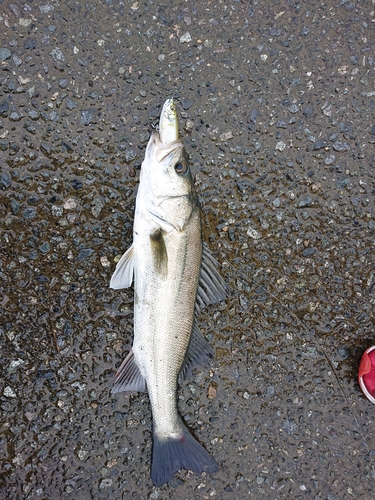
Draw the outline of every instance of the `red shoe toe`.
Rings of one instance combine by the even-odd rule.
[[[365,351],[362,357],[359,368],[358,373],[358,381],[361,389],[364,394],[371,402],[375,404],[375,346],[372,346]]]

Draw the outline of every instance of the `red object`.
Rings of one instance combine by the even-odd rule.
[[[359,368],[358,373],[358,381],[361,389],[364,394],[371,402],[375,404],[375,346],[372,346],[365,351],[362,357]]]

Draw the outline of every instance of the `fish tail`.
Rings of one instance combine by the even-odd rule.
[[[154,485],[159,486],[171,480],[176,472],[181,469],[186,469],[198,473],[206,472],[211,473],[218,471],[218,466],[215,460],[195,438],[194,438],[181,421],[182,431],[182,435],[178,438],[159,438],[154,431],[153,438],[153,446],[151,472],[151,478]]]

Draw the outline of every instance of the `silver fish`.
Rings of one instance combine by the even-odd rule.
[[[202,243],[199,203],[183,144],[178,137],[177,115],[173,99],[165,101],[160,117],[159,132],[152,132],[141,168],[140,182],[137,196],[133,232],[133,243],[118,263],[110,283],[111,288],[118,289],[130,287],[134,276],[134,338],[133,347],[117,372],[112,392],[148,390],[152,410],[153,426],[153,443],[151,477],[154,485],[160,485],[170,480],[175,472],[183,468],[199,473],[204,471],[210,473],[219,470],[216,461],[193,437],[183,423],[177,408],[177,384],[194,365],[213,357],[213,351],[203,336],[195,320],[195,312],[209,304],[221,301],[227,296],[227,286],[217,270],[218,264]]]

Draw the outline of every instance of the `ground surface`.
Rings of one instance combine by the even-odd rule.
[[[375,477],[374,409],[357,388],[356,373],[362,352],[374,342],[375,145],[374,3],[351,0],[305,1],[165,1],[8,1],[0,0],[0,304],[1,382],[0,497],[8,499],[163,499],[168,498],[371,499]],[[180,387],[180,412],[190,428],[221,465],[212,477],[180,471],[171,483],[155,489],[150,482],[151,422],[147,395],[110,395],[113,374],[132,343],[132,290],[120,292],[107,288],[117,258],[131,243],[135,195],[145,146],[166,97],[177,99],[181,133],[191,156],[201,203],[205,239],[219,262],[233,295],[225,304],[205,310],[198,322],[217,353],[214,364],[197,372]]]

